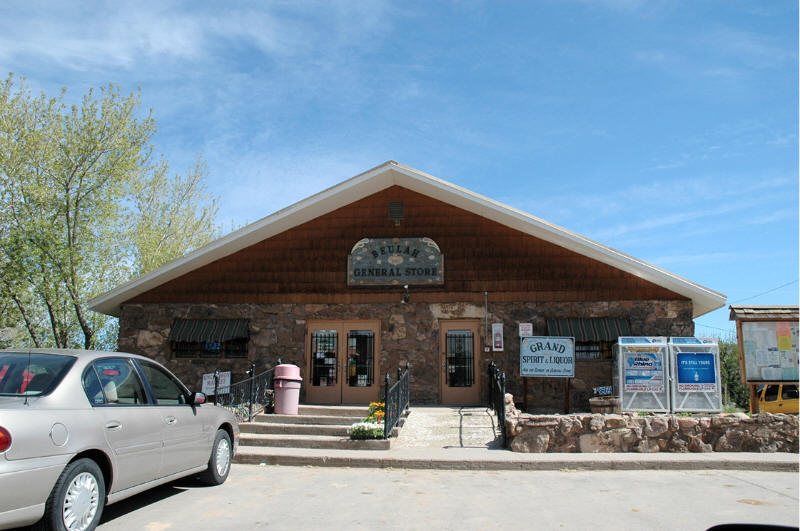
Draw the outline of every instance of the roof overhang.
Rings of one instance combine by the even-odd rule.
[[[730,305],[730,311],[729,320],[761,320],[765,321],[776,320],[792,320],[797,321],[800,317],[800,307],[797,305]]]
[[[724,295],[551,223],[448,182],[393,161],[389,161],[383,164],[294,204],[232,233],[89,301],[89,309],[109,315],[119,316],[121,304],[141,294],[203,266],[337,209],[393,186],[397,185],[444,202],[622,270],[691,299],[693,303],[693,317],[698,317],[723,306],[727,300]]]

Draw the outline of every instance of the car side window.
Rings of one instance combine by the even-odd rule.
[[[146,377],[149,380],[151,388],[155,396],[157,404],[162,405],[178,405],[187,403],[187,397],[182,387],[165,371],[162,368],[147,362],[141,361],[139,362]]]
[[[108,358],[95,361],[93,365],[100,382],[105,398],[105,403],[111,405],[132,405],[145,404],[147,401],[143,385],[132,362],[128,359],[116,358]]]
[[[768,385],[764,395],[764,401],[776,401],[778,397],[778,385]]]
[[[89,367],[86,371],[83,378],[83,383],[84,389],[90,404],[95,405],[105,404],[105,400],[102,387],[99,379],[93,367]]]
[[[782,390],[782,399],[798,399],[799,394],[798,391],[798,387],[795,385],[783,385]]]

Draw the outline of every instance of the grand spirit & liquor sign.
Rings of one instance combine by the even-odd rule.
[[[414,285],[442,285],[444,281],[443,261],[444,257],[438,246],[432,239],[424,238],[387,238],[363,239],[356,243],[348,256],[348,286]]]

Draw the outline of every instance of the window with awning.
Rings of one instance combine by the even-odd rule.
[[[175,358],[246,358],[249,339],[249,321],[244,319],[174,319],[169,338]]]
[[[565,319],[547,319],[547,325],[548,335],[553,336],[575,337],[576,360],[595,360],[610,359],[612,346],[620,336],[632,336],[628,320],[623,318],[567,318]]]

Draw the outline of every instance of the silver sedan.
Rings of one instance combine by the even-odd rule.
[[[0,530],[39,522],[40,528],[58,530],[92,530],[99,522],[104,506],[180,477],[197,474],[208,484],[217,485],[225,482],[238,443],[239,427],[232,412],[206,403],[203,393],[193,394],[173,375],[161,365],[143,356],[122,353],[48,349],[0,352]]]

